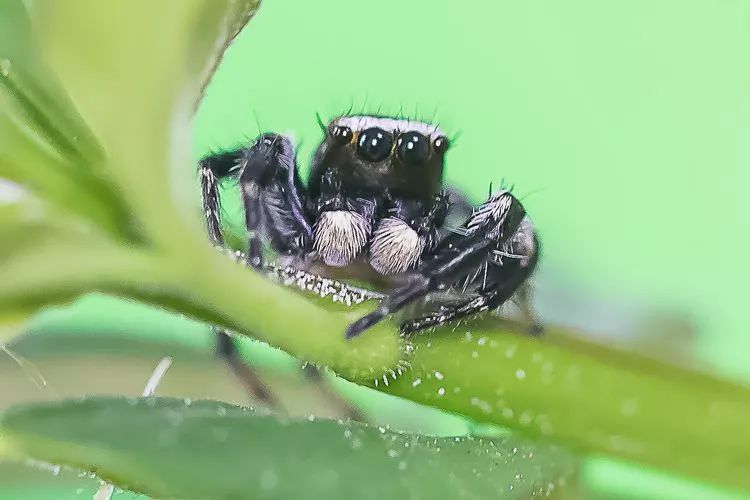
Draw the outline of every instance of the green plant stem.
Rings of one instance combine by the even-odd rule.
[[[750,420],[750,390],[710,376],[654,361],[635,354],[592,343],[556,329],[539,339],[498,329],[498,322],[486,321],[452,332],[446,330],[414,338],[415,350],[411,359],[412,371],[380,390],[432,406],[466,415],[480,422],[488,422],[521,430],[531,435],[544,436],[578,450],[618,456],[680,473],[750,490],[750,477],[745,473],[750,465],[750,435],[747,431]]]

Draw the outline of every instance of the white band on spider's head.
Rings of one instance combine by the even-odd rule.
[[[436,125],[425,122],[405,119],[400,119],[363,115],[353,115],[340,117],[332,121],[333,126],[344,126],[349,128],[354,131],[361,131],[373,127],[377,127],[393,134],[407,132],[416,132],[429,137],[436,137],[445,135],[443,131]]]

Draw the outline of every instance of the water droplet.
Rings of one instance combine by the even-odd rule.
[[[315,420],[315,415],[311,414],[309,416],[308,414],[307,420],[310,422],[314,422]]]
[[[519,423],[522,425],[526,426],[530,424],[532,420],[532,417],[530,412],[526,411],[523,411],[519,417]]]
[[[521,369],[518,369],[515,374],[516,378],[519,380],[523,380],[526,376],[525,370]]]
[[[214,438],[217,442],[222,443],[226,442],[228,438],[228,431],[225,429],[219,428],[215,428],[212,430],[212,434]]]
[[[397,450],[393,449],[388,449],[387,452],[388,457],[393,458],[395,458],[399,456],[399,452]]]
[[[435,370],[434,375],[437,380],[443,380],[444,376],[441,372]]]
[[[415,387],[416,387],[421,384],[422,381],[421,378],[417,378],[412,382],[412,386]]]
[[[621,412],[623,416],[627,417],[631,417],[636,413],[638,404],[637,400],[633,398],[623,400],[621,407]]]
[[[185,406],[190,406],[192,403],[192,399],[190,398],[184,398],[184,400],[183,401]]]
[[[277,473],[270,469],[266,469],[261,472],[260,479],[260,488],[265,491],[270,491],[275,490],[279,483],[279,479]]]
[[[476,359],[477,357],[478,359],[479,353],[477,351],[472,351],[471,356]]]
[[[444,396],[446,391],[445,392],[445,388],[441,387],[438,390],[438,395],[440,396]]]
[[[352,433],[350,429],[346,429],[344,432],[344,437],[346,438],[350,438],[352,435]]]
[[[226,416],[227,412],[225,407],[221,406],[219,407],[218,407],[216,412],[218,416],[222,416],[220,417]]]
[[[387,431],[386,430],[384,427],[380,426],[379,425],[378,429],[381,434],[383,434]]]
[[[487,413],[491,413],[492,409],[491,405],[485,401],[481,399],[476,397],[472,397],[470,401],[471,404],[479,408],[484,412]]]
[[[478,345],[482,346],[486,344],[487,340],[487,338],[485,337],[480,337],[477,342]]]

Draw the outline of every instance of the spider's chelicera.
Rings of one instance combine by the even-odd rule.
[[[401,332],[410,333],[497,308],[516,295],[521,299],[523,309],[529,312],[526,281],[535,268],[539,253],[539,242],[532,223],[518,199],[505,188],[492,192],[484,203],[468,211],[455,227],[447,228],[446,220],[462,208],[443,189],[444,159],[450,143],[439,127],[423,122],[372,116],[342,116],[331,121],[313,158],[308,182],[303,184],[298,173],[295,150],[289,138],[276,134],[262,134],[251,146],[207,156],[200,163],[204,210],[210,238],[219,246],[224,243],[221,227],[218,184],[221,179],[234,176],[239,182],[249,238],[246,255],[247,265],[264,270],[263,246],[269,246],[285,266],[323,276],[361,277],[382,285],[387,291],[376,310],[350,325],[345,334],[351,339],[393,312],[412,311],[401,319]]]

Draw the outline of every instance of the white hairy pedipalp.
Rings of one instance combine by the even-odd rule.
[[[426,244],[425,238],[420,236],[405,222],[399,219],[390,217],[381,220],[375,231],[369,254],[369,264],[380,274],[387,275],[400,273],[415,267],[418,262]]]
[[[344,210],[324,211],[316,221],[314,228],[314,242],[313,247],[323,262],[327,265],[337,267],[342,267],[351,263],[363,249],[369,239],[371,232],[371,222],[358,213]]]

